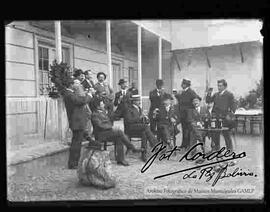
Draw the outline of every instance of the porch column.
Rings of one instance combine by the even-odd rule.
[[[62,61],[62,51],[61,36],[61,23],[60,21],[56,21],[54,22],[55,28],[55,35],[56,51],[56,57],[57,63],[61,63]]]
[[[111,54],[111,23],[108,19],[108,21],[106,21],[106,41],[107,49],[108,65],[108,70],[109,80],[109,84],[112,88],[113,86],[113,75],[112,71]]]
[[[158,68],[159,72],[158,77],[160,79],[162,79],[162,39],[159,35],[158,42],[158,48],[159,54],[158,58],[159,64]]]
[[[138,25],[137,36],[138,34],[137,38],[137,42],[138,48],[137,46],[138,52],[138,91],[141,98],[141,107],[142,105],[142,55],[141,57],[142,52],[141,47],[142,49],[141,38],[141,26]]]

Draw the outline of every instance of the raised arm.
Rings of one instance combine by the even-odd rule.
[[[89,95],[83,96],[79,96],[73,93],[67,97],[70,99],[71,103],[72,102],[76,105],[81,105],[88,104],[90,102],[91,98]]]

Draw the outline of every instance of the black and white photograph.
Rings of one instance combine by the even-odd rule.
[[[188,200],[192,199],[219,200],[264,200],[264,148],[263,37],[261,33],[264,21],[260,19],[145,19],[136,20],[126,19],[120,20],[90,19],[85,20],[15,20],[5,23],[5,61],[6,139],[7,201],[12,202],[94,201],[113,200]]]

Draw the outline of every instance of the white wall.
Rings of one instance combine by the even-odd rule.
[[[259,42],[249,42],[247,43],[242,43],[242,50],[244,59],[244,63],[241,62],[241,58],[239,50],[239,44],[235,44],[213,47],[208,50],[208,56],[211,64],[210,75],[211,85],[217,92],[217,80],[224,79],[228,81],[228,90],[232,91],[236,97],[247,95],[249,91],[255,87],[256,83],[261,79],[263,71],[263,58],[262,47]],[[181,82],[183,78],[187,78],[191,79],[193,88],[200,96],[204,96],[206,82],[206,72],[208,67],[205,55],[202,49],[201,48],[193,50],[191,60],[190,66],[188,66],[188,50],[181,51],[178,55],[178,60],[182,71],[179,71],[175,62],[173,60],[173,86],[180,90],[181,88]]]
[[[171,33],[172,49],[183,49],[203,47],[228,44],[243,42],[255,41],[261,39],[260,30],[263,24],[257,20],[233,20],[224,22],[221,20],[216,22],[208,20],[171,20],[172,29]]]

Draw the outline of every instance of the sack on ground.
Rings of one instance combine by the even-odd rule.
[[[90,185],[95,186],[99,188],[106,189],[110,188],[115,187],[116,183],[116,180],[112,172],[111,166],[111,162],[109,156],[109,151],[105,151],[97,150],[89,148],[83,148],[80,160],[78,165],[78,169],[77,172],[80,183],[84,185]]]

